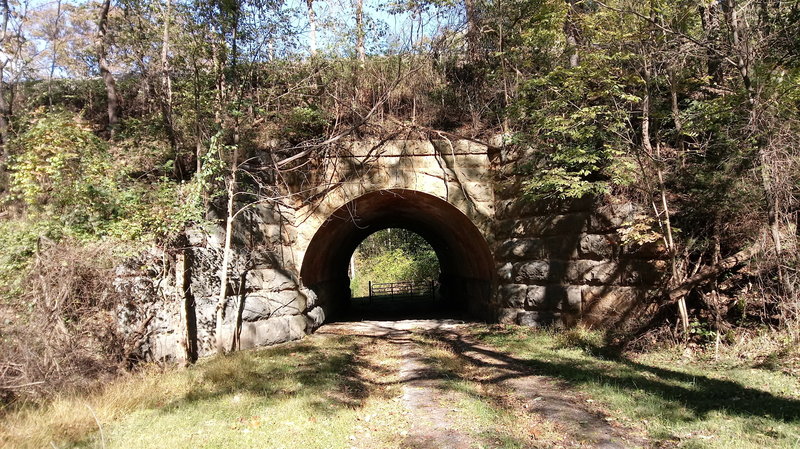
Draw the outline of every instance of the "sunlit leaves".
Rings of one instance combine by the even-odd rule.
[[[524,88],[522,98],[517,105],[517,111],[526,128],[522,135],[523,141],[540,149],[537,159],[530,167],[525,191],[534,198],[558,197],[563,198],[605,193],[614,185],[628,183],[630,179],[628,155],[631,151],[630,118],[640,99],[635,95],[636,79],[628,76],[619,67],[630,61],[630,55],[623,54],[607,55],[599,53],[586,57],[580,66],[557,68],[544,76],[530,80]]]

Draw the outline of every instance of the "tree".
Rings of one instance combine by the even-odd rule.
[[[111,7],[111,0],[103,0],[101,7],[97,24],[97,31],[96,42],[98,66],[105,85],[107,97],[108,125],[112,130],[119,121],[121,113],[121,98],[117,90],[116,82],[114,77],[110,70],[108,59],[109,36],[108,31],[108,18]]]

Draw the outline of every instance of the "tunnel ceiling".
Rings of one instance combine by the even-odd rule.
[[[305,285],[312,286],[323,282],[345,278],[350,257],[360,243],[371,234],[384,228],[404,228],[417,233],[429,242],[437,254],[443,275],[477,280],[492,281],[493,259],[485,239],[469,218],[456,208],[440,198],[420,192],[396,189],[373,192],[357,198],[334,212],[315,234],[306,252],[301,269],[301,275]]]

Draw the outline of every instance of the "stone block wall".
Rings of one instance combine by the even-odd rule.
[[[494,300],[499,322],[535,326],[570,326],[580,322],[593,326],[613,326],[644,301],[648,294],[662,283],[667,265],[663,246],[657,243],[634,247],[623,245],[618,229],[633,220],[638,211],[630,202],[616,201],[612,198],[587,198],[574,200],[532,202],[523,198],[519,189],[507,188],[497,201],[495,223],[495,256],[498,280],[498,290]]]
[[[667,265],[662,245],[623,246],[619,231],[640,212],[629,202],[608,197],[565,201],[530,202],[521,196],[520,177],[512,173],[522,156],[511,152],[491,150],[468,141],[448,142],[401,141],[385,143],[358,142],[332,163],[331,173],[318,174],[331,182],[307,202],[265,204],[250,208],[237,219],[233,239],[236,254],[229,267],[228,298],[222,335],[224,341],[230,342],[238,325],[241,349],[299,339],[318,328],[326,319],[323,306],[334,306],[327,297],[343,299],[347,296],[347,279],[321,278],[315,286],[320,297],[302,284],[301,273],[311,240],[335,211],[370,192],[403,189],[434,196],[459,210],[476,228],[493,254],[485,256],[485,277],[448,282],[455,298],[477,297],[467,305],[474,316],[530,326],[570,326],[580,322],[595,326],[616,326],[662,284]],[[188,335],[192,334],[199,357],[215,352],[215,324],[223,241],[222,229],[208,230],[195,229],[187,232],[186,256],[189,260],[190,327],[179,295],[173,267],[163,264],[173,256],[162,253],[151,258],[162,260],[162,273],[142,273],[141,269],[126,267],[118,273],[118,287],[130,300],[119,310],[120,324],[131,334],[138,334],[143,322],[145,338],[140,351],[145,359],[182,360]],[[436,215],[440,209],[419,207],[419,220]],[[492,256],[496,267],[492,277]]]

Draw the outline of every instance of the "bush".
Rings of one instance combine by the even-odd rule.
[[[101,233],[106,224],[120,212],[115,201],[119,188],[113,174],[113,166],[106,144],[93,134],[89,126],[68,113],[58,112],[35,115],[31,126],[10,143],[16,153],[11,162],[11,191],[14,196],[25,203],[31,212],[43,215],[58,222],[76,234],[89,235]]]
[[[303,106],[294,108],[286,114],[282,121],[284,124],[282,130],[282,135],[293,144],[296,144],[311,139],[322,136],[330,122],[329,118],[323,110],[315,106]]]
[[[126,358],[125,352],[126,344],[119,332],[116,320],[117,296],[113,284],[115,267],[119,262],[108,244],[85,245],[62,243],[52,245],[36,254],[24,276],[25,289],[13,303],[0,305],[0,319],[4,320],[0,332],[0,343],[3,347],[0,357],[0,403],[18,400],[37,400],[62,391],[85,388],[122,368]]]

